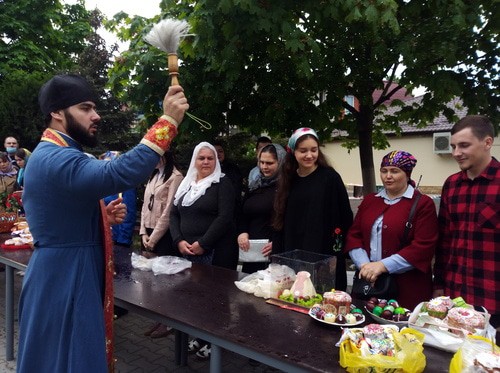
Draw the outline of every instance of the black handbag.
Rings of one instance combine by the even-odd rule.
[[[359,278],[359,270],[357,270],[354,275],[351,294],[355,299],[367,300],[373,297],[380,299],[392,299],[397,298],[398,292],[396,278],[388,273],[381,274],[373,285],[365,279]]]
[[[378,276],[377,280],[373,285],[368,281],[359,277],[359,270],[357,270],[354,275],[351,294],[355,299],[367,300],[373,297],[381,299],[392,299],[397,298],[398,290],[397,282],[395,276],[388,273],[384,273]],[[402,241],[401,242],[401,247],[405,246],[407,242],[409,232],[412,227],[412,223],[418,202],[421,196],[421,193],[416,191],[417,194],[414,202],[411,208],[408,219],[406,223]]]

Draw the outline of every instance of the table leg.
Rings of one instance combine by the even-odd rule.
[[[182,336],[182,332],[178,330],[175,330],[175,341],[174,345],[175,353],[175,363],[176,365],[180,365],[181,361],[181,354],[182,344],[181,340]]]
[[[187,365],[187,358],[188,338],[188,334],[178,330],[175,330],[175,361],[176,365],[185,366]]]
[[[180,359],[180,365],[183,366],[187,366],[188,350],[189,336],[187,333],[181,332],[181,340]]]
[[[10,266],[6,265],[5,267],[6,283],[6,301],[5,305],[6,325],[6,358],[8,362],[14,360],[14,268]]]
[[[217,346],[212,343],[211,346],[210,368],[210,373],[219,373],[222,371],[221,368],[221,361],[222,349],[218,346]]]

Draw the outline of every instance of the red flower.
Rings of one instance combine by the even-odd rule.
[[[17,192],[14,192],[5,197],[6,198],[2,201],[5,207],[7,212],[15,212],[21,208],[22,207],[22,203],[21,194]]]
[[[341,228],[337,227],[336,227],[333,232],[332,237],[334,237],[333,247],[333,251],[336,252],[340,252],[342,249],[343,244],[342,237],[342,232]]]

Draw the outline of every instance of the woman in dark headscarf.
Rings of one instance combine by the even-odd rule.
[[[249,191],[245,196],[242,207],[242,212],[239,224],[239,229],[238,244],[241,250],[247,252],[250,247],[250,239],[266,239],[271,241],[273,232],[271,224],[273,210],[273,203],[277,187],[277,181],[280,168],[283,163],[286,153],[283,147],[277,144],[269,144],[260,150],[258,160],[258,165],[260,172],[252,184]],[[267,267],[267,261],[262,261],[258,262],[243,262],[242,272],[252,273]],[[272,249],[272,241],[263,246],[261,252],[264,257],[268,257],[271,253]]]
[[[380,175],[384,188],[378,193],[373,193],[364,197],[346,240],[346,249],[359,271],[360,277],[372,283],[383,273],[389,273],[395,277],[398,285],[398,302],[406,308],[413,309],[419,302],[432,299],[432,279],[431,264],[438,236],[438,225],[435,205],[429,196],[422,195],[416,206],[415,214],[406,241],[402,242],[407,221],[412,207],[419,192],[415,188],[415,184],[411,178],[412,171],[417,161],[410,153],[403,151],[391,151],[381,160]]]

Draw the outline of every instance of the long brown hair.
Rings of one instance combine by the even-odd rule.
[[[293,178],[296,177],[299,165],[292,151],[289,148],[283,165],[281,169],[280,177],[278,179],[278,187],[275,199],[274,200],[274,212],[272,225],[275,230],[282,230],[284,225],[284,217],[288,198],[292,183]],[[319,167],[332,168],[321,149],[318,139],[314,136],[310,134],[306,134],[298,139],[296,143],[296,149],[298,148],[301,142],[307,139],[312,139],[318,144],[318,157],[316,162]]]
[[[164,169],[163,182],[166,182],[171,176],[176,165],[175,163],[176,163],[174,155],[172,151],[171,150],[167,150],[161,157],[163,157],[165,165],[164,164]],[[153,179],[157,172],[153,172],[150,177],[149,180],[150,181]]]

